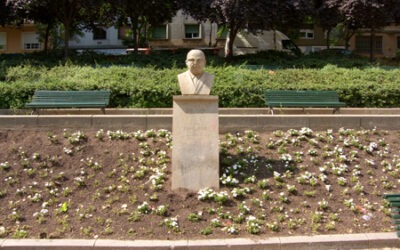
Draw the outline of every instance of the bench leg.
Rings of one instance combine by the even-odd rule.
[[[270,112],[273,116],[274,114],[274,112],[273,107],[269,107]]]
[[[39,113],[38,109],[34,108],[33,107],[33,111],[32,109],[31,115],[35,114],[39,115]]]
[[[103,114],[105,114],[105,108],[101,108]]]
[[[333,110],[333,114],[340,113],[340,109],[339,111],[340,108],[336,107],[338,108],[336,108]]]

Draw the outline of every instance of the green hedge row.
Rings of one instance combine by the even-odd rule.
[[[351,107],[400,107],[400,69],[387,70],[378,68],[346,69],[330,65],[321,69],[285,69],[273,71],[269,70],[249,70],[242,67],[227,66],[223,67],[208,67],[207,71],[215,75],[215,83],[211,94],[220,96],[220,107],[264,107],[263,92],[267,89],[293,89],[316,90],[337,90],[341,100]],[[163,69],[130,67],[125,66],[96,67],[71,65],[48,68],[42,66],[25,65],[6,68],[5,80],[0,83],[0,108],[23,108],[36,89],[58,90],[108,89],[112,90],[110,107],[172,107],[172,95],[179,95],[179,90],[177,82],[177,75],[186,69],[181,68]]]

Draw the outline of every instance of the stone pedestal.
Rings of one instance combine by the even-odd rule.
[[[175,190],[181,188],[187,189],[193,191],[208,187],[219,188],[219,132],[218,109],[218,97],[206,95],[186,95],[182,96],[173,96],[173,127],[172,131],[173,135],[172,164],[172,189]]]

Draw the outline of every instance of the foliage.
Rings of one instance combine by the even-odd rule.
[[[112,10],[117,18],[116,23],[121,24],[127,25],[131,28],[132,32],[132,38],[134,45],[136,53],[140,44],[139,43],[140,38],[145,38],[142,40],[147,41],[147,36],[149,25],[154,25],[161,24],[170,19],[175,15],[178,9],[178,0],[170,0],[142,1],[138,0],[134,1],[130,0],[118,0],[117,3],[112,5]],[[141,44],[141,46],[145,46],[145,44]]]
[[[213,22],[217,22],[219,25],[227,27],[229,29],[227,45],[227,51],[226,56],[230,58],[233,56],[233,43],[238,32],[244,29],[255,34],[263,30],[275,29],[277,27],[288,27],[289,22],[292,27],[301,22],[303,17],[302,13],[306,6],[306,1],[302,0],[286,0],[282,1],[272,0],[258,0],[254,1],[246,0],[204,0],[200,1],[183,1],[183,7],[184,11],[198,20],[204,20],[209,19]]]
[[[370,57],[372,60],[374,52],[373,48],[375,32],[380,28],[394,21],[397,14],[394,12],[400,8],[400,4],[398,1],[388,0],[371,0],[367,1],[363,0],[327,0],[325,5],[329,8],[333,10],[337,9],[341,15],[342,21],[345,25],[348,30],[352,30],[354,31],[359,29],[364,28],[370,29],[371,35]]]
[[[0,25],[3,26],[8,23],[13,19],[12,17],[12,13],[10,7],[6,4],[7,2],[7,0],[0,0],[0,14],[1,12],[0,19]]]
[[[398,69],[387,70],[375,67],[345,69],[332,65],[327,65],[320,69],[291,68],[276,70],[265,69],[255,70],[249,70],[242,66],[227,66],[210,67],[206,70],[215,75],[216,82],[211,94],[219,95],[221,107],[264,107],[263,92],[267,89],[295,89],[336,90],[341,100],[351,107],[400,107]],[[119,66],[111,66],[107,67],[71,65],[50,67],[38,66],[26,64],[18,66],[9,67],[3,71],[5,81],[0,82],[0,108],[22,108],[32,95],[35,89],[62,90],[99,89],[111,89],[110,107],[172,107],[172,96],[179,94],[176,75],[182,72],[183,68],[157,69],[153,67]],[[315,67],[322,66],[321,61],[315,58],[309,61],[297,61],[298,66],[309,65]]]
[[[327,40],[327,48],[329,48],[330,38],[331,31],[338,25],[341,20],[341,18],[339,10],[336,5],[329,5],[327,0],[319,0],[315,2],[315,13],[318,23],[327,33],[326,42]]]
[[[63,0],[59,1],[45,0],[7,0],[7,4],[12,7],[17,16],[21,18],[28,18],[39,23],[45,24],[48,26],[47,39],[51,30],[57,26],[55,22],[59,22],[63,25],[64,31],[64,53],[65,57],[68,57],[69,47],[69,41],[74,31],[89,27],[93,27],[95,22],[97,25],[105,23],[108,11],[107,10],[111,7],[109,2],[97,0]]]

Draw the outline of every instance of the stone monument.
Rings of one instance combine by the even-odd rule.
[[[205,54],[200,50],[191,50],[187,55],[186,64],[189,69],[185,72],[178,75],[178,80],[180,89],[182,95],[209,95],[214,80],[214,76],[203,71],[206,63]]]
[[[182,96],[173,96],[173,128],[172,171],[172,189],[174,190],[182,188],[193,191],[208,187],[219,188],[219,137],[218,104],[218,97],[209,95],[211,88],[213,84],[214,76],[203,71],[206,61],[204,53],[199,50],[191,50],[187,55],[186,64],[189,70],[177,76]]]

